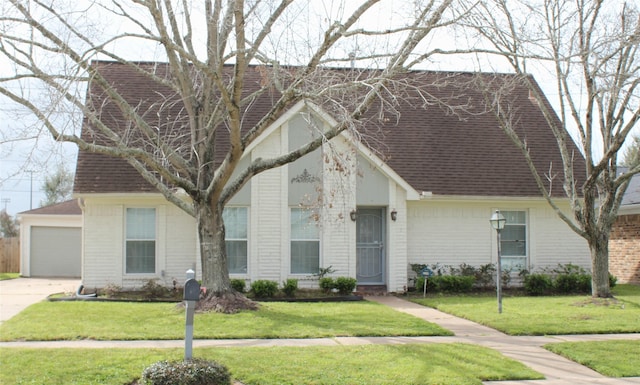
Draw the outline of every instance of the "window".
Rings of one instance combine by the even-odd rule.
[[[247,207],[226,207],[223,212],[223,218],[225,225],[225,241],[228,263],[228,270],[230,274],[246,274],[247,272],[248,227],[247,216]]]
[[[298,208],[291,208],[291,274],[314,274],[318,273],[319,267],[319,257],[320,249],[319,230],[318,226],[312,215],[312,211]]]
[[[505,227],[501,232],[501,266],[504,268],[520,269],[526,267],[527,259],[527,240],[526,211],[501,211],[506,219]]]
[[[126,272],[128,274],[153,274],[156,270],[156,212],[155,208],[126,208]]]

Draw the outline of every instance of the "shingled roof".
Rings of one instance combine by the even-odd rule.
[[[500,197],[537,197],[541,195],[521,152],[504,133],[493,115],[484,111],[484,97],[474,79],[483,78],[489,82],[514,83],[515,75],[416,71],[403,75],[416,84],[420,83],[435,98],[454,100],[467,107],[456,111],[436,104],[415,103],[419,98],[404,97],[386,119],[366,121],[367,139],[365,144],[379,154],[388,165],[417,191],[429,192],[435,195]],[[554,196],[562,196],[562,162],[556,141],[537,103],[530,98],[528,88],[516,84],[508,97],[517,110],[519,130],[526,136],[527,143],[540,171],[558,174],[552,191]],[[74,193],[111,193],[150,192],[154,190],[136,171],[123,160],[103,155],[79,151],[74,188]],[[171,98],[171,92],[124,65],[110,62],[97,62],[101,73],[130,103],[149,105],[163,98]],[[115,107],[105,104],[97,87],[90,87],[88,99],[104,107],[102,118],[112,126],[126,126]],[[252,127],[269,109],[274,98],[264,95],[246,111],[242,127]],[[258,87],[262,79],[259,67],[250,67],[247,73],[246,87]],[[576,159],[575,176],[584,176],[584,167],[579,150],[572,141],[570,145]],[[82,136],[86,140],[93,140],[90,135],[86,121]],[[176,103],[173,110],[166,113],[180,114],[180,105]]]

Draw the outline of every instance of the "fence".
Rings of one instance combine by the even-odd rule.
[[[20,244],[18,236],[13,238],[0,238],[0,273],[16,273],[20,271]]]

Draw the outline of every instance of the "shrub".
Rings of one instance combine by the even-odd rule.
[[[356,288],[357,282],[357,278],[347,277],[336,277],[334,287],[338,290],[339,294],[343,295],[347,295],[351,293]]]
[[[298,288],[298,280],[296,279],[287,279],[287,280],[283,282],[283,286],[282,290],[286,296],[293,297]]]
[[[548,292],[552,291],[553,287],[553,283],[551,277],[546,274],[537,273],[525,275],[524,280],[524,288],[527,294],[535,296],[547,294]]]
[[[587,274],[571,273],[566,274],[561,274],[556,277],[555,282],[555,288],[558,293],[566,294],[575,293],[589,293],[591,290],[591,276]]]
[[[262,280],[257,280],[251,283],[251,290],[255,296],[255,297],[260,298],[269,298],[274,297],[278,290],[278,285],[276,281]]]
[[[475,281],[475,277],[471,276],[463,276],[443,275],[441,276],[435,276],[430,278],[428,282],[432,282],[435,287],[436,291],[442,292],[459,293],[469,292],[472,291]]]
[[[231,384],[231,378],[228,369],[223,365],[216,362],[195,358],[187,361],[162,361],[152,364],[144,370],[140,381],[141,385],[172,385],[176,384],[185,385],[226,385]]]
[[[158,283],[156,279],[149,279],[141,288],[141,289],[146,298],[159,298],[166,297],[169,293],[169,289],[166,287]]]
[[[243,293],[245,292],[245,288],[246,284],[244,279],[231,279],[231,285],[234,290],[238,292]]]
[[[320,289],[326,293],[332,292],[330,291],[335,288],[335,283],[333,278],[329,277],[324,277],[319,279],[319,285]]]
[[[609,282],[610,288],[612,288],[616,286],[617,282],[617,277],[616,277],[610,273],[609,274]]]
[[[113,298],[117,297],[120,292],[122,292],[122,287],[117,285],[113,283],[109,283],[101,290],[103,295],[109,298]]]

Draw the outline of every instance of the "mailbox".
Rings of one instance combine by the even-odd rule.
[[[185,283],[183,297],[184,300],[189,301],[198,301],[200,296],[200,285],[196,279],[190,277]]]

